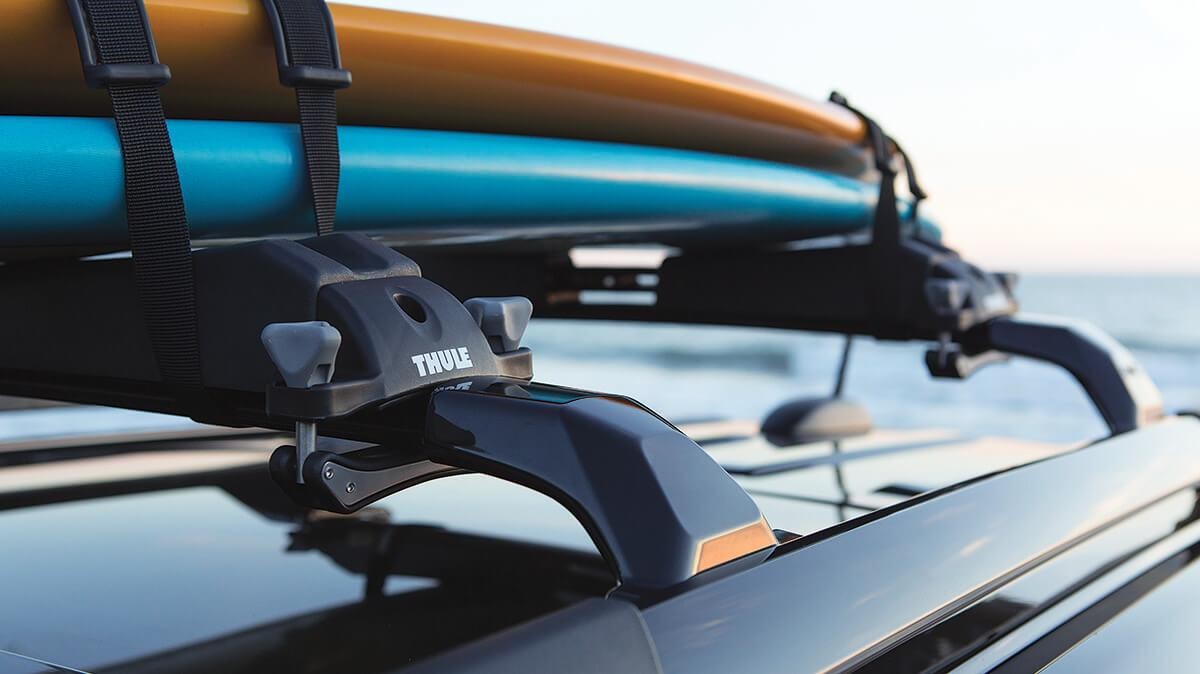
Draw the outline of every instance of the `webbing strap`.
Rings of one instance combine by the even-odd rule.
[[[903,158],[909,187],[913,200],[909,216],[914,225],[917,221],[917,206],[926,196],[918,182],[910,160],[898,143],[884,133],[878,123],[850,104],[845,97],[833,91],[828,100],[849,110],[861,119],[866,128],[866,141],[880,176],[879,194],[873,218],[871,268],[868,272],[871,281],[868,299],[875,314],[886,319],[901,320],[905,299],[903,292],[896,280],[899,276],[902,235],[901,221],[895,190],[896,171],[892,164],[893,150]]]
[[[199,344],[190,239],[176,164],[157,87],[170,80],[169,70],[159,63],[142,0],[67,0],[75,27],[86,79],[91,86],[108,88],[123,160],[127,222],[137,291],[162,380],[181,389],[181,395],[191,395],[201,387]]]
[[[328,234],[333,232],[340,175],[340,154],[337,136],[336,105],[333,90],[311,87],[296,87],[296,95],[299,112],[300,127],[318,235]]]
[[[921,201],[926,199],[927,195],[922,188],[916,176],[915,167],[908,154],[898,142],[893,138],[889,138],[896,152],[902,159],[904,163],[908,190],[912,197],[912,202],[909,214],[909,220],[915,223],[918,221],[918,207]],[[913,230],[919,232],[919,229]]]
[[[867,130],[866,142],[871,151],[876,168],[881,173],[880,195],[875,214],[875,236],[882,239],[883,244],[898,243],[900,238],[900,218],[896,203],[895,184],[896,172],[891,161],[893,153],[900,156],[903,160],[908,190],[912,197],[908,220],[916,224],[918,206],[927,196],[918,181],[914,166],[907,153],[895,139],[885,134],[878,123],[848,102],[846,98],[836,91],[830,94],[829,100],[853,113],[860,118]]]
[[[896,172],[892,164],[891,157],[890,140],[875,121],[850,104],[845,97],[835,91],[828,96],[830,101],[847,109],[860,118],[866,128],[866,142],[872,154],[875,166],[880,174],[879,196],[874,214],[872,241],[876,247],[898,245],[900,240],[900,220],[896,202],[895,183]]]
[[[281,84],[295,88],[299,115],[299,122],[317,230],[319,236],[333,231],[340,174],[340,157],[338,141],[335,90],[350,85],[350,73],[341,68],[340,57],[332,20],[324,0],[262,0],[272,27]]]

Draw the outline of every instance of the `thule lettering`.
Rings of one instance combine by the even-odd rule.
[[[473,364],[467,346],[413,355],[410,359],[417,369],[419,377],[424,377],[445,372],[472,368]]]

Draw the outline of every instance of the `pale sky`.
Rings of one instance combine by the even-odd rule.
[[[835,87],[881,122],[911,154],[930,198],[927,212],[942,225],[949,243],[988,267],[1028,271],[1099,271],[1200,272],[1200,0],[983,1],[969,0],[865,1],[751,0],[349,0],[361,4],[476,20],[585,38],[691,60],[746,75],[819,99]]]

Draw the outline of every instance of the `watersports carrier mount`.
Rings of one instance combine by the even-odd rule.
[[[158,88],[170,84],[170,69],[159,61],[142,0],[65,0],[78,40],[85,85],[107,89],[122,150],[130,255],[0,265],[0,312],[20,319],[0,334],[0,392],[177,414],[213,424],[295,430],[296,444],[278,448],[269,465],[278,486],[305,507],[347,513],[422,481],[466,471],[487,473],[544,492],[568,508],[588,530],[628,596],[660,591],[737,559],[750,564],[769,555],[778,540],[754,502],[700,447],[656,414],[628,398],[534,383],[532,353],[519,345],[530,316],[754,325],[932,342],[926,361],[933,376],[959,378],[1011,354],[1036,358],[1064,367],[1080,382],[1114,434],[1134,429],[1162,415],[1159,394],[1132,355],[1083,323],[1017,318],[1013,276],[982,271],[939,243],[923,239],[914,225],[922,192],[904,151],[874,121],[834,95],[867,126],[867,150],[879,179],[879,195],[870,234],[833,244],[765,245],[748,230],[744,242],[715,249],[697,243],[677,249],[656,269],[576,267],[566,252],[577,240],[529,245],[407,247],[404,254],[363,235],[333,232],[339,173],[335,91],[351,84],[351,74],[341,66],[334,26],[323,1],[263,0],[274,37],[280,84],[294,89],[317,236],[301,240],[271,239],[193,250]],[[652,293],[651,301],[638,304],[587,300],[588,290]],[[913,202],[902,214],[893,184],[902,165]],[[356,441],[350,451],[320,445],[318,435]]]

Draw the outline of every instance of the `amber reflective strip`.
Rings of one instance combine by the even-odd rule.
[[[776,537],[764,518],[756,522],[707,539],[700,544],[693,573],[699,573],[738,558],[776,545]]]

